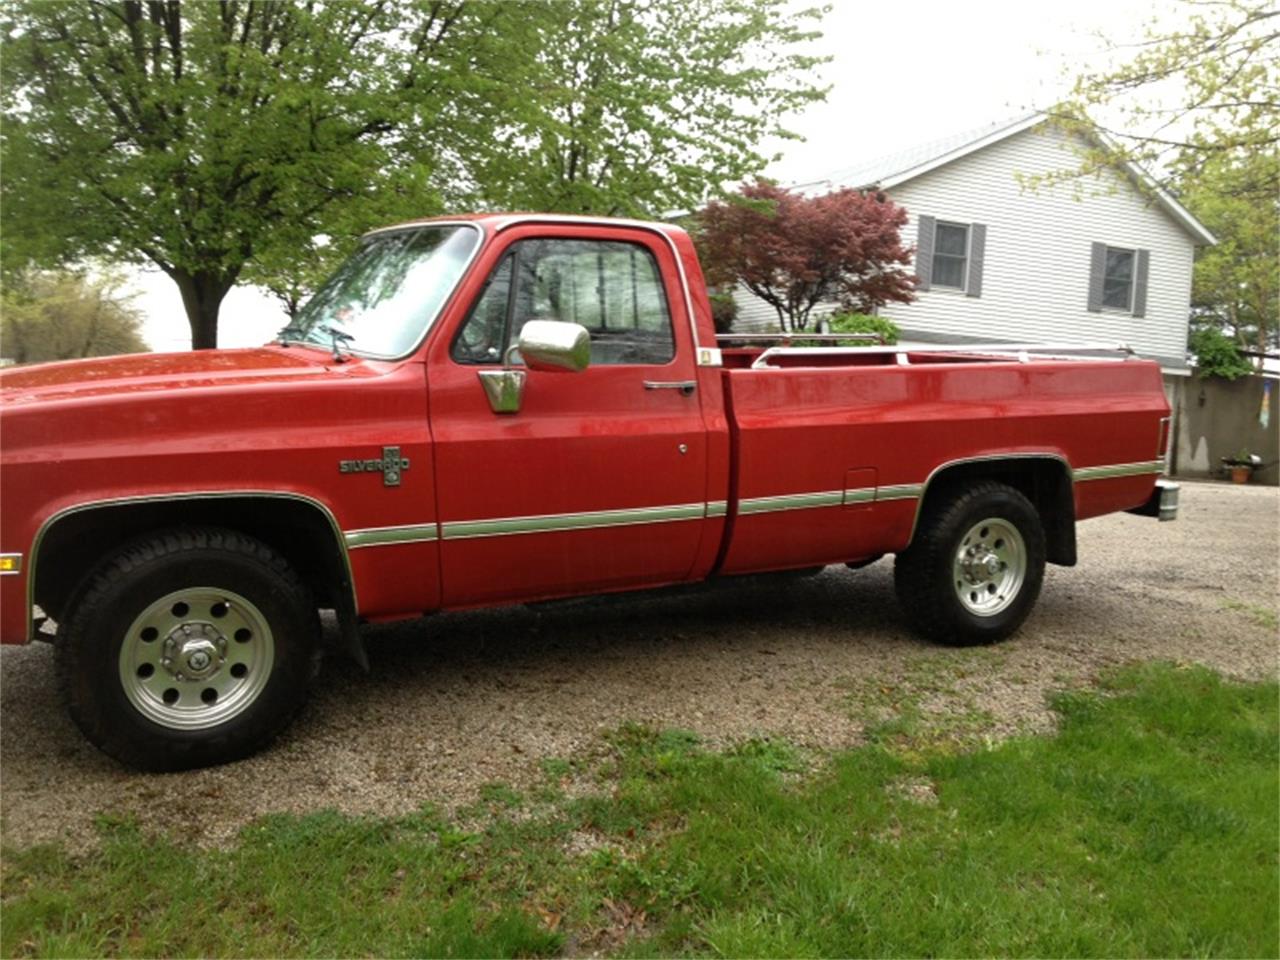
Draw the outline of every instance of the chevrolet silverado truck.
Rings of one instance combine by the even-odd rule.
[[[320,659],[319,610],[334,610],[344,651],[363,662],[359,624],[466,608],[683,584],[714,577],[867,563],[891,552],[902,613],[918,631],[944,644],[982,644],[1009,636],[1027,617],[1041,589],[1045,563],[1076,563],[1076,521],[1124,510],[1172,520],[1177,487],[1160,479],[1169,417],[1158,366],[1122,353],[1094,355],[1003,345],[952,347],[730,346],[716,337],[702,274],[689,236],[674,225],[563,216],[488,215],[420,221],[373,231],[272,344],[259,348],[79,360],[11,369],[0,376],[0,640],[53,639],[58,682],[72,719],[98,748],[130,766],[161,771],[224,762],[259,750],[295,716]]]

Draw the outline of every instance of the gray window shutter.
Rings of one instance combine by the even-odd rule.
[[[966,285],[966,295],[970,297],[980,297],[982,292],[982,285],[984,264],[986,227],[982,224],[974,223],[970,225],[968,274]]]
[[[1133,302],[1133,317],[1144,317],[1146,307],[1149,264],[1149,250],[1139,249],[1136,253]]]
[[[1088,292],[1087,309],[1092,312],[1102,312],[1103,287],[1106,253],[1106,244],[1094,242],[1091,246],[1091,255]]]
[[[915,259],[915,269],[919,282],[917,289],[926,291],[930,289],[936,224],[935,217],[921,215],[918,219],[917,247]]]

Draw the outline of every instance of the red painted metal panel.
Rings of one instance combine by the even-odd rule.
[[[25,571],[20,575],[0,576],[0,642],[11,644],[23,643],[29,638],[25,636],[27,626],[26,607],[26,575]]]

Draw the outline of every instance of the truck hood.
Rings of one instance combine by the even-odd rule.
[[[332,363],[327,351],[298,347],[270,346],[250,349],[206,350],[180,353],[140,354],[38,364],[0,372],[0,395],[6,405],[109,397],[155,391],[168,391],[269,381],[290,382],[336,374],[351,375],[365,365],[356,357],[340,365]]]

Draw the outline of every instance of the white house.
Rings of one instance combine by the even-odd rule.
[[[921,281],[914,304],[890,304],[879,310],[913,340],[1068,342],[1123,341],[1173,374],[1186,372],[1185,356],[1193,260],[1196,247],[1216,242],[1207,229],[1135,165],[1100,177],[1032,187],[1035,178],[1075,170],[1081,155],[1063,131],[1038,113],[845,169],[796,188],[811,194],[843,187],[879,188],[907,210],[910,218],[902,237],[917,247],[914,268]],[[739,315],[735,330],[776,329],[775,310],[743,290],[738,293]]]

